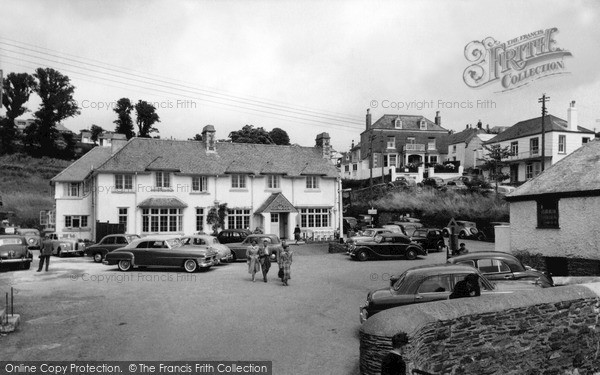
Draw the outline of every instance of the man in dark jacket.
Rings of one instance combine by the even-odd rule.
[[[44,260],[46,264],[46,268],[45,269],[47,273],[50,261],[50,256],[52,255],[52,251],[53,247],[51,241],[45,241],[42,246],[40,250],[39,265],[37,272],[41,272],[44,265]]]
[[[267,281],[267,275],[269,271],[271,265],[270,258],[270,254],[268,246],[269,245],[269,241],[265,239],[263,242],[263,246],[259,248],[258,256],[259,258],[259,263],[260,263],[263,276],[263,279],[266,284]]]
[[[480,296],[481,292],[480,291],[479,278],[479,274],[470,274],[465,276],[464,280],[460,281],[456,284],[452,293],[449,297],[449,299]]]
[[[392,337],[392,350],[383,358],[381,366],[381,375],[406,375],[406,364],[402,357],[403,348],[408,342],[408,338],[407,334],[403,332],[400,332]]]

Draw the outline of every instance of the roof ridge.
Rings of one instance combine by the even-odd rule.
[[[68,169],[72,166],[79,163],[84,161],[84,159],[89,158],[91,157],[92,153],[104,152],[104,147],[100,146],[95,146],[78,159],[76,160],[71,164],[65,168],[59,173],[50,180],[54,180],[59,177],[63,174],[67,172]],[[100,151],[93,151],[97,149]],[[109,158],[107,160],[111,158],[109,156]]]

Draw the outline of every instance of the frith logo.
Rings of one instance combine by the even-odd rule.
[[[469,87],[479,88],[499,81],[503,91],[509,91],[526,85],[538,79],[554,75],[566,74],[564,58],[573,56],[570,52],[557,47],[553,37],[558,31],[557,27],[544,30],[540,30],[512,39],[502,44],[490,36],[480,41],[473,41],[466,45],[464,53],[467,60],[473,64],[467,67],[463,74],[463,80]]]

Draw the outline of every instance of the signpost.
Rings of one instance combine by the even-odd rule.
[[[450,230],[449,237],[449,243],[447,248],[447,252],[446,256],[447,260],[458,248],[458,234],[456,233],[459,227],[454,218],[452,217],[447,226]]]

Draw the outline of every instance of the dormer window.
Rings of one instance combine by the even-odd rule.
[[[421,119],[419,123],[420,129],[421,130],[427,130],[427,125],[425,120]]]
[[[394,128],[398,129],[402,129],[402,120],[400,118],[396,118],[394,121]]]
[[[155,181],[156,185],[154,185],[158,188],[170,188],[170,174],[166,172],[156,172],[155,177]]]

